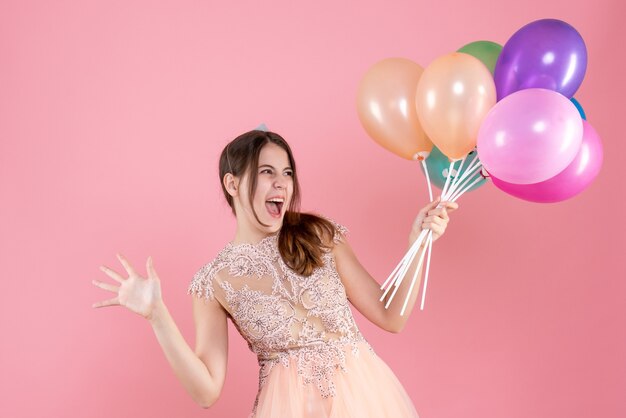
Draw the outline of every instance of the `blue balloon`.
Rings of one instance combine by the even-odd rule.
[[[572,102],[576,107],[580,115],[583,120],[586,120],[586,115],[584,110],[581,105],[576,99],[572,97],[570,100],[572,101]]]

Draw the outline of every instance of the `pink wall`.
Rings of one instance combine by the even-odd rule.
[[[401,55],[425,66],[436,57],[480,38],[504,43],[515,30],[533,20],[554,16],[578,28],[590,50],[587,77],[576,96],[605,143],[605,166],[593,186],[573,200],[551,205],[532,204],[507,196],[490,185],[462,198],[445,237],[435,245],[425,311],[415,311],[406,330],[400,335],[387,334],[358,317],[363,333],[403,382],[422,418],[475,417],[626,417],[626,291],[624,198],[620,160],[626,151],[621,123],[624,119],[624,6],[617,0],[589,2],[530,0],[522,2],[458,1],[249,2],[151,1],[2,1],[0,7],[0,417],[243,417],[250,411],[257,384],[256,362],[241,338],[232,331],[228,378],[221,400],[208,412],[196,406],[173,375],[147,322],[122,308],[92,309],[91,303],[111,296],[90,282],[107,277],[97,269],[101,263],[121,269],[114,252],[121,251],[143,271],[146,257],[152,255],[163,283],[165,300],[187,340],[194,343],[191,300],[185,291],[193,273],[234,236],[234,221],[220,195],[215,162],[225,142],[262,122],[286,137],[294,148],[304,189],[303,209],[321,212],[348,226],[357,255],[376,278],[383,279],[403,254],[410,222],[428,198],[424,180],[416,165],[384,151],[367,137],[356,116],[356,85],[369,66],[383,58]]]

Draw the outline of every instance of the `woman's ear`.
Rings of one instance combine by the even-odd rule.
[[[238,196],[239,181],[240,180],[231,174],[233,173],[228,173],[224,176],[223,183],[225,188],[229,194],[233,197]]]

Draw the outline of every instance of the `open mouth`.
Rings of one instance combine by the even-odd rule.
[[[281,214],[282,212],[282,208],[284,204],[284,200],[280,198],[274,198],[268,200],[265,205],[267,209],[271,216],[278,218]]]

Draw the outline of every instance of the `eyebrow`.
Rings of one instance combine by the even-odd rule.
[[[258,168],[264,167],[268,167],[274,169],[276,168],[271,165],[267,164],[263,164],[264,165],[260,165]],[[291,170],[293,169],[289,166],[288,166],[284,168],[283,171],[288,169]]]

